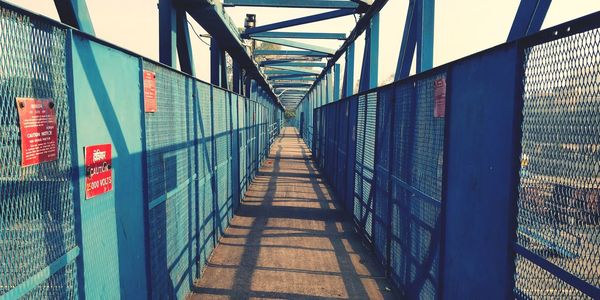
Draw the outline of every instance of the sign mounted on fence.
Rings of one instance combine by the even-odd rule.
[[[16,98],[17,107],[19,118],[21,137],[21,146],[22,158],[21,165],[24,167],[56,160],[58,157],[57,132],[57,124],[55,106],[54,101],[50,99]]]
[[[155,72],[144,70],[143,73],[144,97],[144,106],[145,112],[149,113],[153,113],[157,111],[157,107],[156,84],[156,76]]]
[[[113,187],[112,182],[112,146],[108,144],[89,146],[85,147],[85,180],[86,200],[105,193],[111,191]]]
[[[434,118],[443,118],[445,115],[446,93],[446,82],[445,78],[441,78],[434,81],[434,99],[435,103],[434,108]]]

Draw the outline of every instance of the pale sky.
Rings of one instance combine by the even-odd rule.
[[[519,0],[437,0],[435,11],[434,66],[446,63],[479,51],[492,47],[505,41],[519,4]],[[158,17],[157,0],[88,0],[87,2],[96,35],[101,38],[147,57],[158,60]],[[383,80],[394,74],[409,0],[389,0],[380,17],[379,79]],[[600,10],[600,0],[554,0],[547,15],[543,28],[550,27]],[[313,9],[265,8],[238,7],[227,8],[227,12],[241,28],[246,13],[256,13],[258,26],[274,22],[327,11]],[[313,31],[350,33],[355,21],[352,15],[331,20],[285,29],[281,31]],[[192,44],[197,76],[201,79],[209,81],[210,59],[208,46],[192,36]],[[52,0],[7,0],[11,3],[58,20],[58,16]],[[364,44],[364,37],[360,37],[356,44],[356,64],[355,78],[359,78],[360,66]],[[328,41],[324,42],[303,40],[337,49],[342,41]],[[204,33],[200,26],[190,19],[197,31]],[[342,57],[339,62],[344,62]]]

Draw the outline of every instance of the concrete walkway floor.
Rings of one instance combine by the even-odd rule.
[[[324,182],[312,161],[310,152],[294,128],[285,128],[282,135],[276,139],[268,159],[250,187],[241,206],[213,254],[202,276],[197,282],[189,299],[395,299],[394,295],[387,289],[389,285],[384,277],[383,271],[376,262],[372,253],[363,245],[360,237],[354,232],[352,222],[333,201],[331,192]]]

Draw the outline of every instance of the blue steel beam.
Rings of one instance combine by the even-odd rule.
[[[95,35],[95,34],[87,6],[85,0],[54,0],[55,6],[59,15],[61,22],[78,29],[88,34]]]
[[[193,59],[193,51],[192,51],[187,17],[185,11],[178,9],[176,11],[177,32],[176,34],[177,48],[177,52],[181,71],[191,75],[195,77],[195,71]]]
[[[280,66],[299,67],[325,67],[326,63],[314,62],[304,62],[278,61],[264,61],[260,63],[260,66],[264,66],[273,67]]]
[[[416,0],[410,0],[407,15],[403,32],[402,40],[395,74],[395,78],[396,81],[409,76],[417,41],[417,29],[419,22],[417,17],[418,11]]]
[[[266,94],[273,102],[278,103],[277,95],[275,95],[265,77],[261,72],[249,54],[241,39],[239,30],[224,10],[219,1],[203,0],[177,0],[178,7],[183,9],[212,36],[218,38],[220,48],[226,51],[231,56],[233,60],[237,61],[246,72],[247,76],[262,88]],[[250,95],[252,89],[249,89]]]
[[[356,11],[353,9],[340,9],[324,13],[307,16],[303,17],[270,24],[247,29],[243,32],[246,34],[250,34],[274,30],[288,27],[306,24],[325,20],[340,17],[354,14]]]
[[[259,32],[261,33],[245,34],[242,35],[243,38],[259,37],[268,38],[285,38],[308,39],[328,39],[343,40],[346,38],[346,34],[342,33],[326,33],[304,32]]]
[[[310,69],[303,68],[297,67],[291,67],[275,65],[270,65],[269,68],[273,68],[283,70],[289,71],[300,72],[306,74],[310,74],[317,75],[321,72],[317,71],[314,71]],[[268,73],[264,73],[267,74],[268,76]]]
[[[295,87],[310,87],[311,85],[311,83],[288,83],[282,84],[276,83],[272,85],[274,86],[272,87],[276,88],[280,88]]]
[[[316,78],[316,75],[296,74],[288,74],[286,75],[280,75],[268,76],[268,80],[291,79],[308,79],[312,81]]]
[[[433,64],[434,21],[435,4],[435,0],[412,0],[409,5],[403,35],[395,76],[395,81],[409,76],[416,48],[417,56],[416,68],[418,73],[432,68]]]
[[[311,84],[314,80],[314,78],[304,78],[306,79],[300,78],[301,79],[294,78],[290,78],[292,79],[269,79],[269,80],[271,83],[276,82],[282,83],[285,82],[311,82]]]
[[[329,54],[334,54],[335,50],[329,48],[298,42],[285,39],[275,38],[251,38],[259,41],[271,43],[295,48],[324,53]]]
[[[326,57],[331,55],[319,52],[302,50],[255,50],[254,53],[255,56],[259,55],[264,56],[274,55],[279,56],[300,56],[321,57]]]
[[[388,0],[375,0],[369,8],[358,21],[356,25],[340,48],[336,51],[332,58],[328,60],[327,67],[322,70],[317,79],[311,88],[311,91],[317,84],[334,65],[343,54],[347,52],[348,49],[363,32],[370,26],[371,20],[375,14],[377,14],[384,7]]]
[[[540,30],[544,20],[552,1],[550,0],[521,0],[519,7],[509,33],[507,41],[511,41],[518,38],[531,34]]]
[[[358,8],[359,4],[351,1],[343,0],[224,0],[223,3],[224,6],[243,6],[266,7],[275,7],[298,8],[322,8],[326,9],[349,8]]]
[[[314,76],[319,75],[313,72],[309,72],[306,70],[290,70],[286,68],[280,68],[282,69],[274,70],[265,70],[264,72],[267,76],[274,75],[301,75],[306,76],[310,75]]]

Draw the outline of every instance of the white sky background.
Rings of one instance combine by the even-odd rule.
[[[520,0],[437,0],[435,10],[434,66],[446,63],[504,42],[507,37]],[[158,61],[158,17],[157,0],[86,0],[96,34],[98,37]],[[409,0],[389,0],[380,17],[379,77],[380,81],[384,80],[394,74]],[[257,17],[257,26],[326,11],[314,9],[263,8],[238,7],[227,8],[227,12],[241,28],[246,13],[255,13]],[[543,28],[547,28],[590,13],[600,10],[600,0],[554,0],[547,15]],[[348,16],[331,20],[284,29],[280,31],[350,32],[355,22],[353,16]],[[209,82],[210,66],[209,47],[192,36],[192,44],[197,75],[201,79]],[[58,20],[58,16],[52,0],[7,0],[11,3]],[[355,80],[359,78],[365,37],[361,37],[356,41]],[[309,42],[337,49],[342,41],[324,41],[298,40],[304,42]],[[205,32],[190,18],[198,32]],[[338,62],[343,63],[343,56]]]

